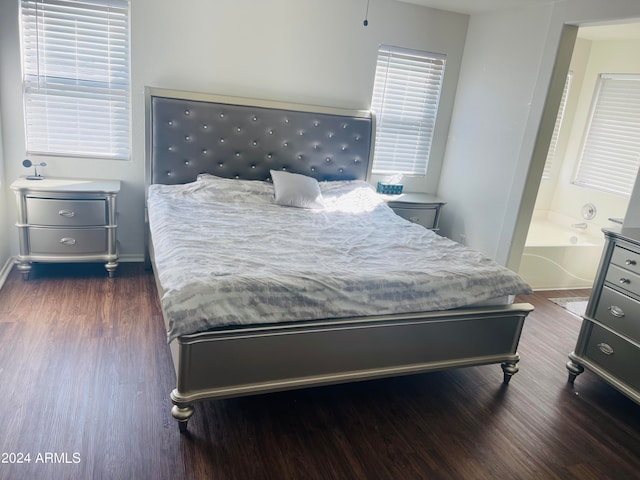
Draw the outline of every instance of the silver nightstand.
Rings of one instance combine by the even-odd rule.
[[[382,195],[382,197],[389,206],[398,215],[414,223],[420,224],[426,228],[433,230],[438,230],[441,209],[445,202],[433,195],[422,193],[413,193],[409,192],[398,195]]]
[[[20,254],[17,259],[18,263],[17,267],[24,279],[28,279],[32,262],[106,262],[105,267],[110,278],[113,276],[118,265],[116,209],[116,197],[120,190],[120,180],[110,180],[47,178],[36,180],[29,180],[23,177],[13,182],[10,188],[15,191],[18,208],[18,218],[16,225],[18,229]]]

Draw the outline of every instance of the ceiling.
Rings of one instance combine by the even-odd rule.
[[[474,14],[528,6],[551,4],[559,2],[564,0],[397,0],[397,1],[471,15]],[[580,27],[578,37],[591,40],[616,40],[629,39],[640,40],[640,23],[625,23],[621,24],[594,26],[586,26]]]
[[[578,37],[590,40],[640,40],[640,23],[628,23],[624,24],[620,24],[599,26],[592,26],[580,27],[578,33]]]
[[[500,10],[510,8],[524,7],[530,5],[538,5],[551,4],[562,0],[396,0],[406,3],[410,3],[418,5],[466,14],[472,14]]]

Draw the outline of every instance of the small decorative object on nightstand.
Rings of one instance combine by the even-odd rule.
[[[394,211],[398,215],[414,223],[420,224],[426,228],[433,230],[438,230],[441,209],[445,202],[433,195],[422,193],[412,193],[409,192],[398,195],[384,195],[382,196],[387,203]]]
[[[38,164],[34,164],[31,160],[27,159],[25,159],[22,163],[25,168],[29,168],[33,166],[34,168],[34,175],[27,176],[26,178],[29,180],[42,180],[44,177],[39,174],[37,168],[38,166],[43,167],[47,165],[44,161]]]
[[[35,182],[22,176],[11,184],[11,189],[15,191],[18,208],[18,219],[16,224],[18,228],[20,253],[17,259],[18,263],[17,267],[24,279],[28,279],[32,262],[106,262],[105,267],[110,278],[118,267],[116,209],[116,197],[120,190],[120,180],[69,179],[48,177]]]
[[[393,184],[381,182],[378,182],[376,191],[381,194],[396,195],[402,194],[403,188],[403,184]]]
[[[640,228],[623,228],[619,230],[609,229],[604,230],[606,242],[592,291],[583,320],[581,329],[574,352],[569,355],[569,361],[566,366],[569,372],[569,382],[573,383],[577,376],[586,368],[593,372],[636,402],[640,402]]]

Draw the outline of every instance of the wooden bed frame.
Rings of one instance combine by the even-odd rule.
[[[518,345],[525,318],[534,307],[525,303],[493,307],[467,308],[444,311],[361,317],[218,329],[181,336],[170,344],[178,385],[171,393],[172,413],[184,433],[197,401],[222,398],[469,366],[500,363],[505,384],[518,370]],[[192,182],[202,172],[230,178],[267,180],[270,169],[280,169],[312,176],[319,180],[364,179],[369,178],[376,120],[370,112],[311,106],[146,88],[146,183],[172,184]],[[149,259],[153,266],[153,244],[149,235]],[[160,297],[163,288],[156,280]]]

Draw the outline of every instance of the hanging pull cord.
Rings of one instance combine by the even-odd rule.
[[[369,0],[367,0],[367,6],[366,10],[365,19],[363,23],[363,24],[365,27],[368,26],[368,16],[369,4]]]

